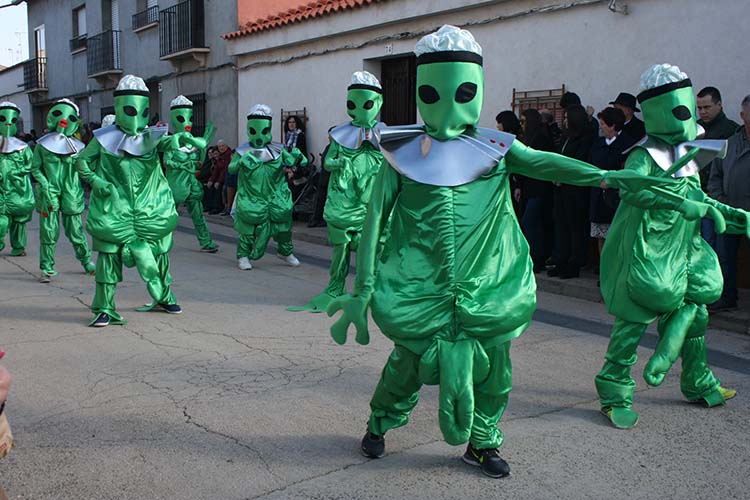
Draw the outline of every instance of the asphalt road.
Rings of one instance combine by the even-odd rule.
[[[179,316],[134,311],[150,300],[134,269],[127,270],[117,295],[118,308],[130,323],[103,329],[87,328],[94,279],[83,274],[68,242],[62,236],[57,258],[60,275],[49,285],[37,283],[37,218],[29,226],[29,257],[13,258],[0,252],[0,347],[8,353],[3,361],[15,376],[7,410],[18,445],[0,465],[0,483],[10,499],[263,499],[500,498],[527,499],[748,498],[750,435],[747,429],[750,388],[750,336],[719,331],[709,331],[710,359],[724,385],[738,389],[740,395],[723,407],[708,409],[685,403],[679,391],[679,365],[674,368],[661,388],[648,388],[639,376],[655,342],[653,331],[644,338],[637,373],[636,407],[642,418],[636,430],[615,430],[599,413],[593,378],[601,366],[612,320],[600,304],[540,293],[537,320],[513,345],[514,386],[501,427],[507,439],[500,452],[513,468],[509,479],[491,480],[459,460],[464,448],[444,444],[437,425],[437,388],[425,387],[409,425],[387,434],[387,457],[368,461],[357,452],[369,412],[368,402],[391,346],[372,324],[370,346],[336,346],[326,333],[331,321],[324,314],[288,313],[284,307],[301,304],[322,289],[327,279],[328,248],[300,242],[295,251],[303,266],[290,269],[271,252],[250,271],[237,270],[231,228],[212,226],[222,250],[216,255],[201,254],[184,217],[171,254],[175,293],[185,312]]]

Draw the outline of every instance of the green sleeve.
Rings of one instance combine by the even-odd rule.
[[[323,160],[323,168],[328,171],[332,172],[341,168],[342,163],[339,158],[340,148],[339,144],[335,140],[331,140],[328,150],[324,159]]]
[[[651,190],[642,189],[634,192],[621,190],[620,195],[622,200],[631,205],[644,209],[657,209],[678,210],[681,203],[678,195],[672,196],[660,196],[656,194]],[[652,160],[649,154],[643,148],[635,148],[629,155],[625,164],[625,170],[631,170],[643,175],[649,175],[652,167]],[[663,191],[665,195],[668,192]]]
[[[307,165],[309,161],[302,153],[298,148],[293,148],[291,152],[282,149],[282,163],[286,166],[296,166],[299,161],[299,166],[303,167]]]
[[[30,173],[32,168],[32,158],[33,154],[30,147],[25,147],[22,154],[23,158],[23,165],[21,168],[21,173]]]
[[[76,169],[81,178],[95,188],[108,183],[96,174],[92,168],[92,164],[94,168],[99,161],[101,154],[101,144],[94,138],[79,155],[76,160]]]
[[[42,171],[43,159],[43,148],[40,146],[35,148],[32,156],[31,167],[31,172],[33,176],[40,185],[42,189],[46,191],[48,189],[49,183]]]
[[[242,157],[237,153],[233,153],[230,163],[228,166],[228,172],[232,174],[237,174],[241,165],[242,161]]]
[[[724,216],[726,224],[726,229],[725,233],[730,234],[738,234],[743,235],[747,234],[748,230],[749,215],[747,211],[726,205],[708,196],[702,190],[694,192],[701,197],[700,201],[716,208]]]
[[[549,181],[556,181],[568,184],[586,186],[600,187],[605,172],[587,163],[558,154],[534,150],[515,140],[504,158],[509,172],[537,179]]]
[[[372,293],[375,279],[375,270],[379,244],[382,234],[386,227],[395,203],[401,188],[400,175],[386,162],[380,170],[376,177],[371,198],[363,228],[362,236],[357,253],[357,261],[355,282],[353,295],[369,299]]]

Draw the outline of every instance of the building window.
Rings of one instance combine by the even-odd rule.
[[[73,36],[70,41],[70,48],[71,52],[75,52],[83,50],[86,48],[87,37],[86,18],[86,8],[84,4],[72,10],[72,34]]]
[[[407,56],[381,60],[381,83],[383,90],[383,104],[381,110],[381,120],[388,125],[408,125],[416,123],[416,56],[411,55]]]
[[[187,95],[186,98],[193,102],[193,120],[192,118],[193,125],[191,133],[196,137],[204,135],[206,123],[206,97],[204,92],[199,94]]]

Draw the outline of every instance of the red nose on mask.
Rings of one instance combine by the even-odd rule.
[[[67,128],[68,122],[66,119],[61,119],[59,122],[59,126],[64,129]]]
[[[185,125],[185,129],[187,132],[191,132],[192,127],[188,125],[186,127]]]

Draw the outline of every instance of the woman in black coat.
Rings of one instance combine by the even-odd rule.
[[[621,110],[613,107],[608,107],[597,115],[602,133],[593,144],[589,162],[594,165],[604,170],[619,170],[623,168],[626,157],[624,151],[630,145],[629,138],[621,133],[625,123],[625,115]],[[619,197],[616,189],[609,189],[591,188],[589,212],[591,227],[591,237],[598,240],[599,256],[602,250],[609,227],[614,217],[619,201]]]
[[[547,272],[549,276],[557,276],[563,279],[578,277],[580,273],[580,268],[586,263],[589,230],[590,226],[588,214],[590,196],[588,187],[575,186],[555,183],[554,206],[557,264]],[[593,139],[589,119],[585,109],[580,105],[571,105],[566,110],[566,125],[563,135],[560,154],[583,161],[589,160]]]

